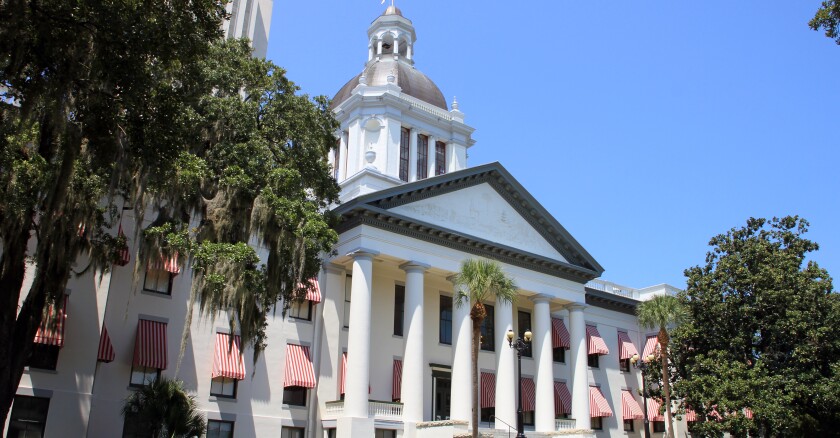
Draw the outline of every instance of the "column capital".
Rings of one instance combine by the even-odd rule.
[[[325,271],[329,273],[338,274],[346,273],[346,268],[343,266],[335,263],[329,262],[325,262],[322,266],[324,270]]]
[[[379,255],[379,251],[372,250],[364,248],[357,248],[347,253],[346,255],[355,259],[370,259],[372,260],[375,256]]]
[[[553,297],[549,295],[545,294],[537,294],[530,297],[529,298],[532,302],[536,303],[545,302],[550,302]]]
[[[447,281],[448,281],[454,285],[456,284],[456,281],[458,274],[453,274],[446,277]]]
[[[570,311],[577,310],[583,310],[589,306],[583,303],[571,303],[567,305],[564,307]]]
[[[399,268],[407,272],[424,272],[430,268],[431,265],[416,261],[409,261],[399,265]]]

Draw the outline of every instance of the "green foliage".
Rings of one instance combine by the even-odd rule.
[[[824,29],[826,37],[833,39],[840,45],[840,0],[825,0],[820,8],[815,15],[809,22],[810,29],[817,30]]]
[[[789,216],[770,220],[750,218],[745,226],[714,237],[704,265],[686,269],[687,289],[679,296],[692,318],[674,332],[675,359],[679,376],[678,389],[687,404],[710,420],[696,425],[697,430],[709,435],[728,431],[737,437],[760,432],[768,436],[831,436],[840,426],[840,374],[840,344],[836,335],[836,328],[840,322],[840,302],[827,272],[812,260],[806,260],[807,254],[818,250],[818,245],[804,237],[808,224],[804,219]],[[749,407],[755,415],[750,420],[742,413]],[[714,409],[721,414],[720,418],[708,415]]]
[[[203,436],[206,429],[206,423],[204,417],[195,400],[194,396],[187,394],[181,381],[161,378],[131,393],[124,403],[122,409],[122,415],[127,418],[131,417],[133,421],[146,427],[149,436],[157,438],[186,438]]]

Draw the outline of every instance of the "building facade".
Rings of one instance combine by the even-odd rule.
[[[453,437],[468,430],[472,407],[469,305],[458,305],[452,278],[463,260],[480,256],[498,261],[517,284],[520,294],[514,303],[488,302],[479,356],[481,421],[478,428],[505,437],[516,423],[517,397],[521,392],[526,428],[530,437],[564,433],[571,436],[604,437],[642,436],[641,373],[629,364],[629,356],[655,352],[654,333],[638,327],[634,307],[648,296],[676,291],[667,284],[636,290],[598,279],[604,269],[498,162],[469,168],[466,151],[474,145],[471,128],[454,100],[449,105],[435,83],[415,68],[415,28],[393,5],[372,23],[367,32],[367,61],[364,70],[342,87],[332,102],[340,126],[337,143],[329,158],[341,187],[339,241],[319,276],[316,290],[284,316],[274,315],[267,329],[269,345],[255,363],[251,349],[240,350],[235,332],[229,334],[224,314],[215,321],[194,319],[179,363],[191,277],[189,266],[165,260],[151,266],[117,265],[109,272],[88,274],[69,281],[65,309],[57,326],[39,331],[37,356],[26,370],[4,431],[8,436],[85,437],[134,437],[138,426],[121,415],[122,402],[132,391],[159,376],[181,379],[193,394],[209,420],[209,437]],[[225,32],[240,35],[238,20],[265,20],[265,1],[233,2],[232,19]],[[534,336],[521,361],[521,380],[517,382],[517,359],[505,336],[510,329],[519,337],[530,329]],[[130,210],[122,222],[126,236],[135,235]],[[652,418],[659,414],[656,405],[648,409]],[[676,431],[685,435],[684,421]]]

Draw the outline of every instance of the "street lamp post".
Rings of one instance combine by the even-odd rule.
[[[645,376],[647,373],[651,363],[654,361],[655,357],[652,353],[640,361],[640,358],[638,354],[634,354],[630,359],[631,364],[642,371],[642,376],[643,382],[642,386],[643,390],[642,391],[644,409],[644,420],[645,438],[651,438],[651,434],[647,406],[647,399],[649,395],[647,381]]]
[[[514,339],[515,335],[513,331],[509,330],[506,335],[509,342],[510,347],[516,350],[517,356],[518,407],[517,416],[517,433],[516,438],[526,438],[524,432],[522,402],[521,371],[521,362],[522,352],[526,350],[532,339],[532,333],[530,330],[526,330],[524,334],[524,340],[521,338]]]

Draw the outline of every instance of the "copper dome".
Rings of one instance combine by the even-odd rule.
[[[345,84],[332,99],[331,108],[335,108],[350,97],[352,91],[359,83],[359,78],[364,74],[368,86],[383,86],[387,84],[387,77],[393,73],[397,84],[404,93],[440,108],[448,110],[447,103],[440,89],[424,74],[415,68],[403,62],[391,60],[382,60],[370,63],[363,72],[357,75]]]

